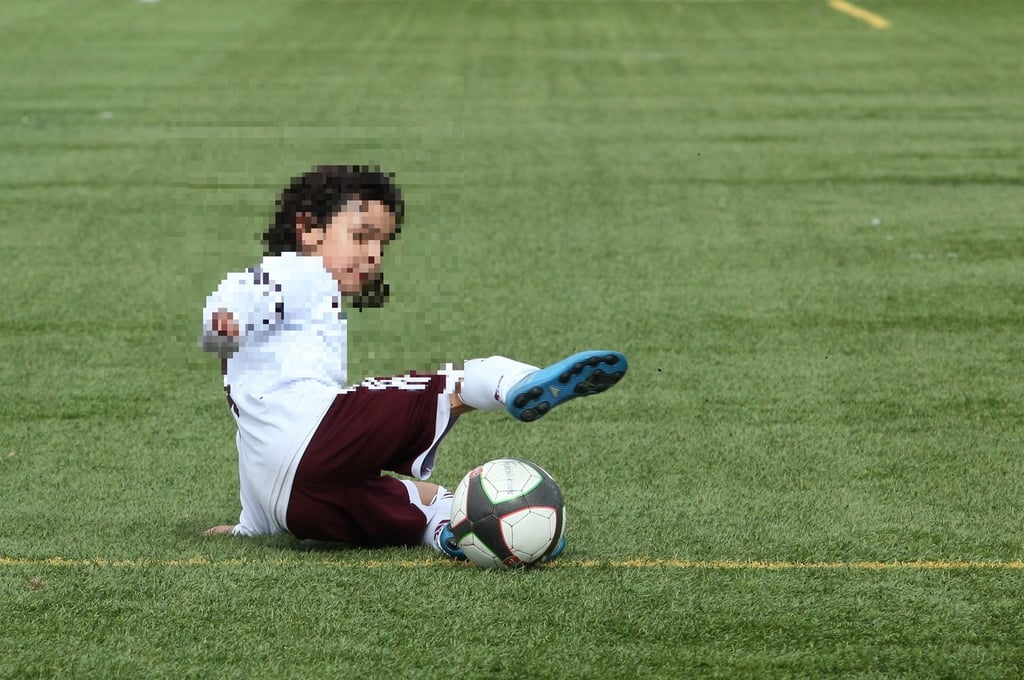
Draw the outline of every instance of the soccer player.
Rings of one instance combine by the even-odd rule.
[[[468,360],[460,371],[450,364],[436,373],[369,379],[350,386],[346,368],[346,308],[379,307],[390,294],[380,267],[384,248],[400,233],[405,205],[391,175],[371,166],[319,166],[293,179],[277,200],[275,219],[263,236],[266,255],[256,267],[228,275],[207,299],[203,314],[203,348],[219,354],[230,409],[237,425],[241,512],[237,524],[212,527],[205,534],[256,535],[289,532],[298,538],[338,541],[361,546],[425,544],[455,558],[463,557],[450,532],[451,492],[428,481],[439,444],[459,416],[471,410],[506,411],[521,421],[533,421],[570,399],[602,392],[623,377],[628,362],[621,353],[605,350],[578,353],[543,369],[500,356]]]

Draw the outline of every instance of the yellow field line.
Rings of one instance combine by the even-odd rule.
[[[684,569],[757,570],[892,570],[896,569],[909,570],[1016,569],[1024,569],[1024,560],[1004,561],[932,560],[897,561],[887,562],[880,561],[818,562],[772,561],[719,561],[639,559],[604,563],[617,568],[638,568],[661,567]],[[592,563],[582,562],[579,566],[603,566],[603,563]]]
[[[863,21],[867,23],[874,28],[879,29],[886,29],[892,25],[888,20],[881,16],[852,4],[844,0],[829,0],[829,4],[833,9]]]
[[[783,561],[699,560],[637,558],[628,560],[560,560],[551,564],[549,568],[677,569],[682,570],[747,570],[770,571],[805,570],[869,570],[1024,570],[1024,560],[997,561],[946,560],[876,561],[833,561],[811,562]],[[260,566],[284,567],[307,566],[349,569],[368,569],[460,566],[464,564],[437,557],[412,560],[328,560],[304,561],[300,559],[286,560],[213,559],[202,557],[163,560],[90,558],[72,559],[58,557],[36,558],[0,557],[0,567],[103,567],[126,568],[171,567],[237,567]]]

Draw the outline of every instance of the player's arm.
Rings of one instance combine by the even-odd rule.
[[[202,346],[205,350],[217,353],[222,356],[229,356],[239,349],[252,334],[271,330],[283,320],[284,307],[281,287],[258,269],[230,274],[207,299],[203,314]]]

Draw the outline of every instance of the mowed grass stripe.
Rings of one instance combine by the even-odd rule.
[[[601,677],[1018,677],[1021,666],[1024,459],[1020,458],[1024,389],[1019,379],[1020,172],[1021,28],[1005,21],[1017,3],[867,3],[894,23],[880,32],[815,0],[792,2],[231,2],[102,3],[45,3],[53,12],[6,31],[5,149],[13,159],[0,174],[10,222],[3,348],[8,359],[0,447],[4,527],[0,540],[0,677]],[[352,317],[350,375],[385,375],[491,351],[538,362],[590,340],[628,351],[636,373],[615,391],[530,428],[484,415],[461,422],[446,443],[434,475],[448,485],[488,456],[513,452],[552,465],[570,506],[573,548],[549,568],[499,575],[442,560],[426,549],[326,550],[282,538],[206,540],[199,533],[238,514],[237,458],[216,364],[194,347],[197,307],[229,268],[249,266],[276,193],[294,170],[330,159],[385,164],[408,187],[409,226],[388,256],[396,294],[388,309]],[[459,647],[458,659],[437,650],[439,635]]]
[[[698,560],[637,558],[625,560],[562,560],[542,567],[546,569],[591,569],[596,568],[629,569],[732,570],[773,571],[804,570],[846,570],[869,571],[898,570],[1024,570],[1024,560],[996,561],[962,560],[859,561],[825,561],[817,562],[742,560]],[[40,558],[18,558],[0,557],[0,566],[11,567],[39,566],[76,568],[81,567],[140,568],[163,567],[286,567],[291,566],[360,569],[400,569],[430,567],[470,567],[471,565],[439,558],[429,558],[410,560],[321,560],[310,562],[285,560],[212,559],[201,557],[162,560],[89,558],[71,559],[58,557]]]

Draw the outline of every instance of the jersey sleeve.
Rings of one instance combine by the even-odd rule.
[[[232,535],[237,536],[251,537],[266,534],[266,531],[261,531],[250,521],[244,509],[239,515],[239,520],[232,532]]]
[[[257,267],[243,272],[229,274],[215,291],[207,298],[203,313],[202,348],[228,357],[239,349],[253,334],[273,330],[284,318],[284,296],[280,285],[272,280],[268,274]],[[239,326],[239,336],[234,337],[218,334],[213,328],[213,314],[218,311],[229,311]]]

